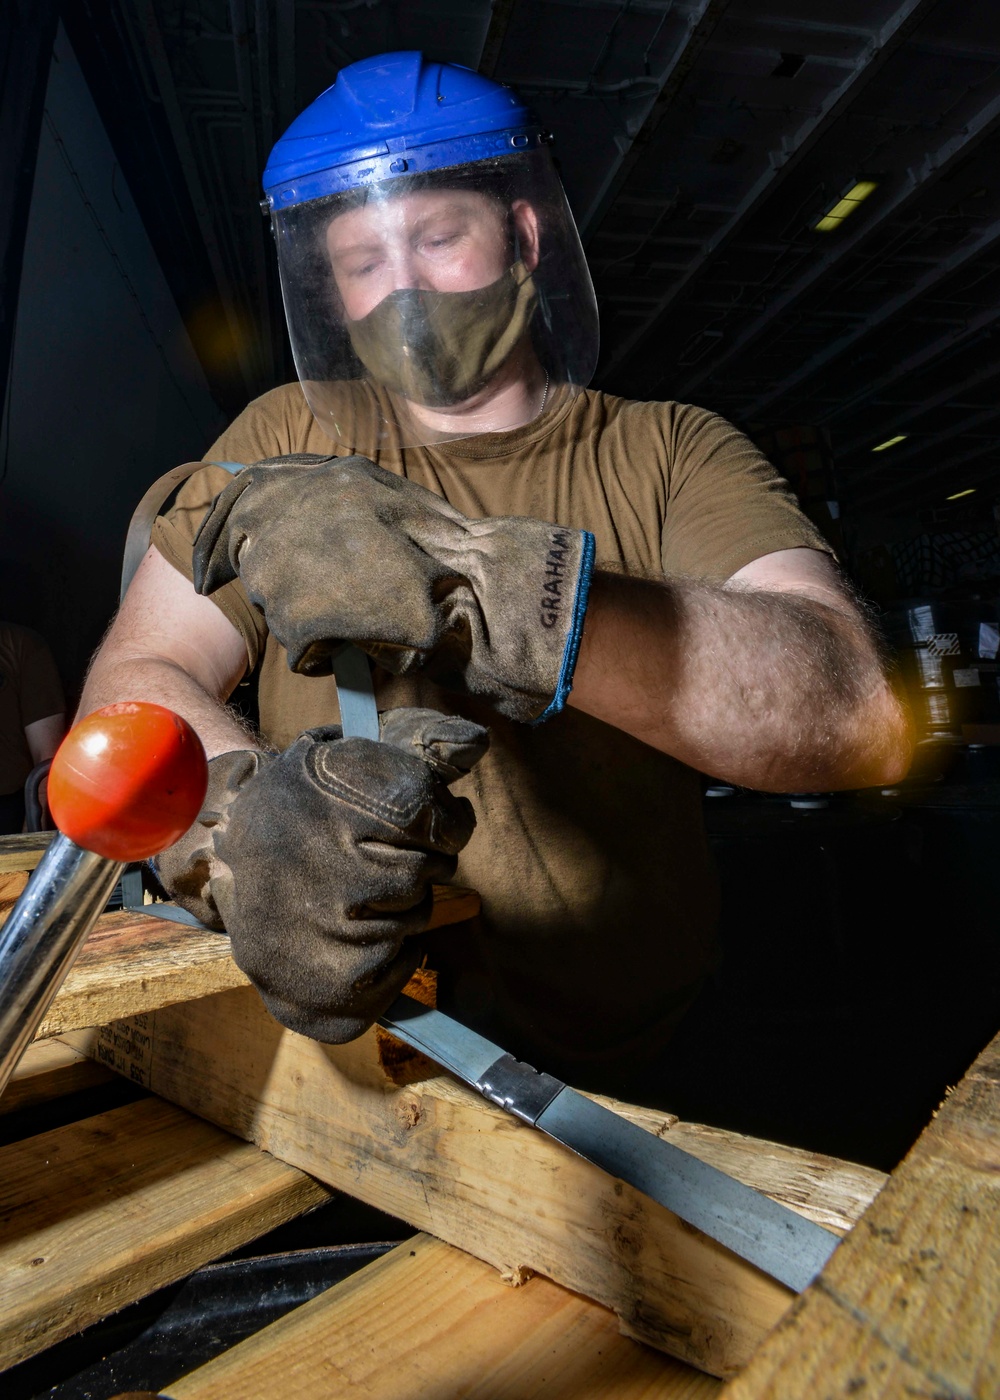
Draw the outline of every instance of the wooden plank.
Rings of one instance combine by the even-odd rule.
[[[618,1335],[612,1313],[540,1277],[517,1288],[506,1287],[487,1265],[439,1241],[421,1234],[165,1390],[171,1400],[274,1400],[313,1400],[319,1396],[359,1395],[366,1400],[434,1400],[461,1396],[465,1400],[517,1400],[543,1395],[549,1400],[709,1400],[718,1393],[720,1382]]]
[[[0,1115],[18,1111],[113,1079],[111,1072],[70,1046],[56,1039],[49,1039],[32,1044],[15,1068],[0,1099]]]
[[[280,1029],[250,989],[238,989],[149,1015],[142,1027],[122,1023],[90,1036],[91,1053],[170,1100],[183,1104],[296,1166],[489,1262],[513,1279],[535,1271],[613,1309],[631,1334],[717,1375],[733,1375],[788,1307],[791,1293],[651,1201],[485,1101],[442,1073],[402,1087],[386,1082],[372,1032],[347,1046],[326,1047]],[[847,1229],[885,1180],[880,1173],[811,1154],[677,1124],[671,1116],[631,1108],[627,1114],[655,1133],[670,1132],[682,1144],[814,1218]]]
[[[0,1367],[10,1366],[329,1198],[329,1191],[311,1178],[169,1104],[151,1098],[0,1148],[0,1296]]]
[[[427,927],[428,931],[462,922],[474,917],[480,912],[481,900],[477,892],[466,887],[433,885],[434,905]]]
[[[817,1397],[940,1397],[944,1400],[994,1400],[1000,1389],[1000,1035],[977,1060],[889,1180],[856,1229],[738,1380],[724,1390],[725,1400],[793,1400]]]
[[[102,915],[52,1004],[36,1035],[39,1039],[149,1011],[169,1004],[201,997],[229,988],[248,985],[248,980],[232,961],[228,936],[154,917],[155,905],[149,905],[150,914],[116,913]],[[435,886],[435,903],[430,929],[466,920],[479,912],[479,895],[466,888]]]
[[[178,1001],[202,996],[249,982],[233,962],[226,935],[140,914],[118,912],[101,916],[40,1025],[38,1039],[144,1012]]]
[[[42,833],[20,833],[0,836],[0,874],[34,870],[55,833],[49,832]]]
[[[5,873],[0,871],[0,924],[5,921],[11,909],[27,884],[28,876],[27,872],[16,871]]]

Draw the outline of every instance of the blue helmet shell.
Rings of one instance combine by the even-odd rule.
[[[426,61],[420,52],[396,52],[362,60],[342,69],[335,82],[297,118],[273,147],[262,181],[270,205],[275,211],[356,187],[536,148],[546,140],[536,117],[512,90],[461,66]]]

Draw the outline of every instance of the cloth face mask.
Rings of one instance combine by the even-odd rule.
[[[402,288],[387,295],[366,317],[346,323],[353,348],[372,378],[404,398],[427,407],[447,407],[471,398],[490,381],[528,330],[538,299],[532,277],[520,260],[493,283],[473,291],[453,292]]]

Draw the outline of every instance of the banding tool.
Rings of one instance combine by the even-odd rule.
[[[49,807],[59,830],[0,931],[0,1094],[37,1029],[127,863],[147,858],[173,842],[195,821],[207,786],[207,762],[199,737],[184,719],[161,706],[143,702],[124,702],[103,708],[79,722],[66,736],[52,762],[48,782]]]

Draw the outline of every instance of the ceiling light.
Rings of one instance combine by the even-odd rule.
[[[975,493],[976,488],[967,488],[945,498],[950,502]]]
[[[862,179],[853,183],[814,226],[815,231],[833,231],[877,188],[878,182],[871,179]]]
[[[882,442],[870,450],[873,452],[880,452],[892,447],[906,439],[908,435],[904,434],[900,434]]]

